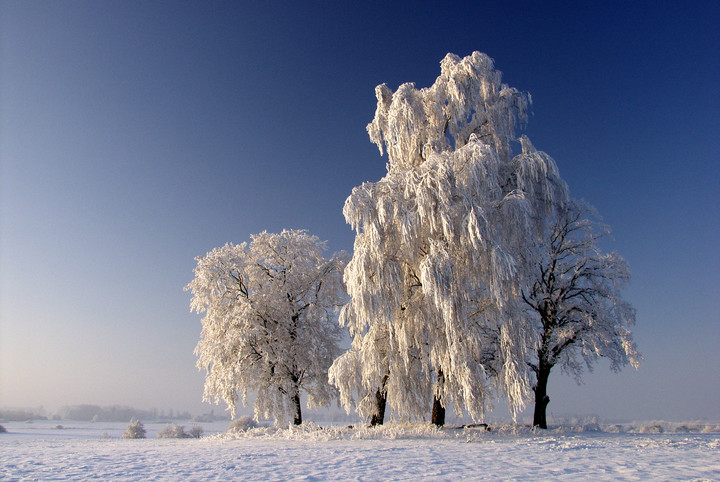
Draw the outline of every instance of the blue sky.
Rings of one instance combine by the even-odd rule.
[[[331,250],[352,250],[353,233],[342,218],[342,204],[354,186],[383,177],[386,163],[364,131],[375,110],[374,86],[384,82],[394,89],[405,81],[428,87],[439,74],[439,62],[448,51],[464,56],[477,49],[493,57],[508,84],[533,94],[533,114],[525,131],[537,147],[554,157],[573,194],[594,204],[614,231],[606,246],[625,256],[634,274],[626,297],[639,309],[635,337],[645,358],[639,370],[612,374],[602,362],[580,387],[558,371],[551,376],[549,416],[595,414],[607,419],[720,419],[719,217],[720,86],[720,4],[712,2],[538,2],[374,3],[318,2],[1,2],[0,9],[0,406],[58,406],[77,403],[118,404],[199,411],[211,408],[201,404],[203,375],[195,370],[193,350],[200,333],[199,315],[189,313],[190,295],[182,290],[192,277],[195,257],[227,242],[241,242],[260,231],[304,227],[328,242]]]

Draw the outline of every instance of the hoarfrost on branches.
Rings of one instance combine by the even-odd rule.
[[[338,354],[342,331],[337,322],[337,310],[348,298],[341,278],[348,256],[341,252],[329,259],[324,258],[325,243],[304,231],[286,230],[279,234],[264,232],[253,236],[250,244],[228,244],[198,258],[193,281],[185,288],[193,293],[191,309],[203,314],[201,336],[194,353],[198,356],[197,366],[207,372],[204,395],[204,401],[225,402],[234,416],[238,401],[246,405],[248,390],[257,392],[254,408],[256,417],[274,418],[278,424],[291,417],[296,425],[302,422],[300,400],[301,390],[306,391],[308,407],[327,405],[337,392],[327,381],[327,369]]]
[[[590,370],[599,356],[609,359],[611,369],[616,371],[629,364],[637,368],[640,358],[629,328],[635,322],[635,309],[621,296],[621,290],[630,278],[629,265],[616,253],[603,254],[597,241],[609,232],[608,227],[595,221],[597,215],[593,208],[581,201],[573,200],[554,217],[547,220],[544,236],[532,254],[532,269],[520,294],[526,309],[528,331],[532,333],[532,348],[528,362],[535,375],[534,393],[535,397],[534,424],[546,429],[547,383],[551,369],[556,365],[579,381],[585,366]]]
[[[516,140],[515,127],[526,120],[530,97],[501,83],[501,75],[487,55],[476,52],[463,59],[449,53],[441,63],[441,74],[430,88],[417,89],[409,82],[393,92],[385,84],[376,88],[377,111],[367,129],[373,143],[388,154],[388,172],[380,181],[356,187],[344,205],[344,217],[356,232],[354,254],[344,273],[351,301],[342,309],[340,323],[349,327],[353,340],[351,350],[336,360],[330,371],[330,379],[339,388],[342,403],[348,411],[354,404],[361,415],[371,416],[378,388],[386,392],[388,402],[399,416],[422,417],[433,400],[445,406],[450,402],[479,419],[484,409],[488,390],[495,388],[508,397],[512,410],[519,410],[529,393],[525,333],[513,300],[518,293],[518,274],[526,269],[523,249],[540,233],[540,220],[565,203],[569,194],[551,157],[534,149],[527,136]],[[519,141],[522,153],[512,158],[512,142]]]

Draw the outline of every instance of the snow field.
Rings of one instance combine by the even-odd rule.
[[[42,430],[21,433],[6,424],[9,432],[0,436],[0,480],[40,479],[79,479],[94,478],[120,480],[160,479],[203,480],[378,480],[545,479],[588,480],[685,479],[720,480],[720,433],[644,434],[589,432],[579,433],[501,434],[476,430],[435,430],[426,426],[411,430],[400,427],[389,427],[379,431],[309,427],[298,430],[254,429],[240,438],[231,439],[215,436],[196,440],[99,438],[80,429],[78,436],[68,435],[73,429],[58,431],[67,434],[60,437]],[[371,438],[375,436],[397,438]]]

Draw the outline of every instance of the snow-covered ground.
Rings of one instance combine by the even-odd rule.
[[[299,430],[256,429],[235,439],[212,436],[226,429],[227,422],[202,424],[208,437],[200,439],[154,439],[164,424],[145,424],[149,439],[127,440],[119,438],[127,423],[49,422],[3,423],[8,432],[0,435],[0,479],[152,479],[195,480],[215,479],[232,480],[411,480],[510,479],[685,479],[720,480],[720,433],[697,433],[692,426],[680,426],[681,433],[613,433],[592,431],[578,432],[565,428],[538,434],[522,429],[514,433],[510,429],[487,432],[476,429],[446,429],[438,431],[429,426],[387,426],[381,430],[334,427],[324,430],[311,424]]]

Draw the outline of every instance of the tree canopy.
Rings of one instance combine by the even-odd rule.
[[[342,331],[337,322],[337,311],[347,299],[341,276],[346,263],[346,254],[340,253],[327,260],[323,255],[325,244],[305,231],[286,230],[279,234],[264,232],[253,236],[250,244],[228,244],[197,258],[194,280],[185,287],[193,293],[191,308],[199,313],[204,313],[201,336],[194,353],[198,356],[197,366],[207,372],[204,396],[205,401],[225,401],[234,416],[238,400],[246,405],[248,390],[257,391],[254,407],[256,417],[275,418],[279,423],[292,416],[295,424],[301,424],[300,391],[307,392],[309,406],[327,405],[336,392],[327,381],[327,369],[340,352],[339,345]]]
[[[478,52],[462,59],[449,53],[441,63],[441,74],[431,87],[419,89],[409,82],[393,92],[385,84],[376,87],[377,111],[367,129],[372,141],[388,154],[388,172],[380,181],[356,187],[344,205],[345,220],[357,231],[353,256],[344,272],[350,300],[341,312],[340,323],[349,327],[353,340],[351,351],[336,361],[329,374],[339,388],[343,404],[349,409],[357,397],[357,407],[362,415],[369,415],[377,389],[384,386],[391,406],[401,416],[423,416],[433,398],[479,417],[485,408],[488,389],[495,387],[507,396],[513,409],[519,409],[529,392],[525,350],[520,314],[512,311],[518,290],[517,275],[527,269],[523,253],[528,239],[534,239],[540,231],[540,220],[567,201],[567,187],[550,157],[534,149],[528,138],[516,139],[516,126],[527,119],[528,95],[501,83],[501,75],[489,57]]]

